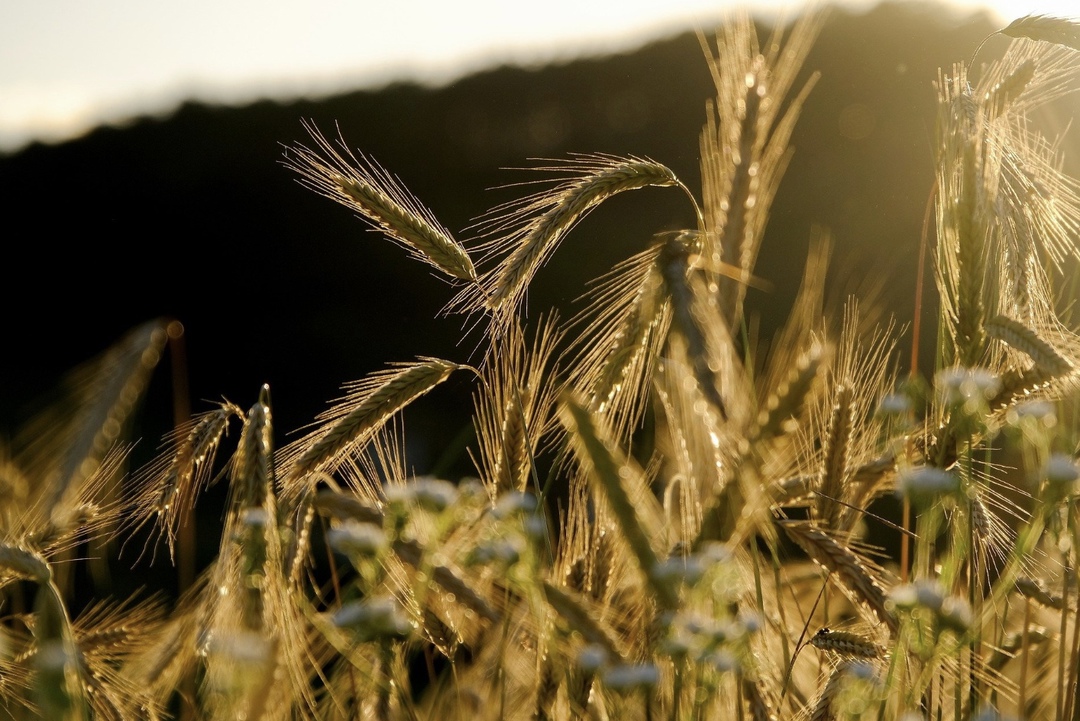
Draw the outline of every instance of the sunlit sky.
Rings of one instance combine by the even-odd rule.
[[[288,98],[324,95],[403,79],[438,85],[499,63],[534,64],[594,53],[633,49],[644,42],[694,28],[712,29],[732,0],[456,0],[306,0],[299,2],[265,0],[0,0],[0,152],[11,151],[34,139],[53,141],[72,137],[100,123],[119,121],[131,115],[166,112],[184,98],[232,104],[263,97]],[[1006,21],[1031,13],[1075,18],[1075,0],[954,2],[965,11],[985,5]],[[741,5],[768,16],[800,10],[804,3],[761,0]],[[873,5],[867,0],[844,0],[844,6],[859,9]]]

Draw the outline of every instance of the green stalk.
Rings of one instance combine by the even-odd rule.
[[[1060,613],[1058,683],[1057,681],[1058,695],[1056,706],[1056,717],[1058,721],[1062,721],[1065,717],[1066,703],[1065,673],[1066,644],[1065,642],[1068,637],[1067,627],[1069,608],[1069,585],[1070,553],[1067,548],[1062,554],[1062,607]]]
[[[1076,698],[1080,659],[1080,613],[1074,620],[1072,648],[1068,682],[1066,687],[1067,692],[1065,712],[1064,716],[1075,718],[1079,709],[1076,705]],[[1080,534],[1078,534],[1077,514],[1078,504],[1074,499],[1069,505],[1068,525],[1072,538],[1072,543],[1074,550],[1080,542]],[[1078,604],[1080,604],[1080,576],[1077,576],[1077,588]],[[1068,595],[1062,597],[1067,600]]]

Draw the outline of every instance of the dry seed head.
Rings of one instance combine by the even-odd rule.
[[[796,476],[783,479],[772,484],[770,490],[776,505],[782,507],[790,505],[804,505],[807,499],[813,491],[813,487],[819,483],[819,479],[815,476]]]
[[[1001,115],[1008,107],[1025,89],[1034,76],[1035,70],[1035,64],[1033,60],[1028,58],[1018,66],[1003,80],[996,84],[984,94],[982,106],[987,119],[993,119]]]
[[[565,620],[571,629],[579,633],[589,643],[603,650],[603,658],[621,662],[625,656],[615,635],[601,620],[599,615],[593,608],[593,604],[588,599],[559,588],[544,580],[542,588],[545,598],[558,615]]]
[[[442,382],[454,371],[464,366],[434,358],[428,358],[414,364],[399,364],[399,369],[376,374],[367,380],[353,385],[354,390],[337,408],[321,418],[333,421],[328,427],[316,433],[313,439],[299,445],[300,453],[290,472],[290,479],[297,480],[311,472],[327,466],[334,466],[341,462],[343,454],[367,441],[398,411]]]
[[[759,413],[754,433],[756,437],[769,437],[779,432],[789,432],[810,393],[824,361],[825,350],[822,345],[816,343],[801,354],[785,380],[768,399],[765,408]]]
[[[546,202],[551,208],[529,223],[526,232],[522,233],[520,243],[501,265],[491,289],[490,300],[493,308],[499,308],[506,302],[514,302],[537,269],[545,261],[561,238],[576,222],[598,204],[619,193],[649,186],[675,186],[680,182],[667,167],[649,160],[636,158],[614,159],[601,163],[591,172],[560,187]]]
[[[166,438],[170,448],[157,459],[146,466],[136,476],[133,508],[126,522],[133,529],[149,522],[156,522],[160,534],[165,536],[168,542],[171,556],[175,553],[176,532],[182,517],[194,504],[197,496],[210,480],[217,451],[232,419],[245,417],[239,406],[224,401],[216,408],[197,415]]]
[[[576,455],[582,462],[613,515],[641,570],[645,575],[660,603],[667,608],[673,608],[678,604],[675,590],[660,582],[653,575],[658,563],[657,554],[635,504],[639,499],[632,500],[627,487],[637,485],[631,480],[639,472],[612,442],[607,429],[603,428],[595,414],[591,413],[570,390],[561,398],[560,419],[570,434]]]
[[[740,105],[739,144],[732,154],[734,165],[730,172],[730,188],[722,206],[727,211],[722,223],[717,222],[722,231],[720,242],[720,259],[730,262],[737,262],[742,273],[749,277],[757,242],[753,219],[753,211],[758,202],[757,192],[760,186],[760,155],[763,143],[758,142],[758,121],[762,98],[766,95],[764,57],[759,55],[754,60],[752,69],[746,73],[746,93]],[[722,296],[721,306],[729,323],[737,322],[745,285],[730,279],[721,279]],[[702,145],[709,149],[711,138],[702,138]]]
[[[555,166],[536,168],[536,170],[570,173],[570,177],[557,182],[554,187],[495,209],[480,224],[482,237],[494,238],[482,244],[486,257],[509,251],[496,267],[484,274],[478,286],[465,288],[449,305],[467,312],[490,311],[496,313],[491,331],[496,337],[505,331],[533,276],[555,250],[564,236],[588,213],[605,200],[623,192],[652,186],[681,188],[696,206],[692,195],[667,166],[645,158],[596,154],[579,156]]]
[[[201,486],[201,481],[205,481],[211,469],[214,455],[232,417],[244,417],[240,407],[224,402],[220,407],[200,416],[176,451],[168,476],[170,482],[163,489],[158,511],[169,511],[171,502],[179,495],[183,494],[182,487],[187,483],[193,483],[197,486]]]
[[[358,523],[369,524],[376,527],[381,528],[383,524],[383,515],[381,510],[365,503],[354,496],[325,489],[319,491],[314,497],[312,506],[314,510],[324,515],[347,522],[351,520]]]
[[[842,656],[849,656],[872,659],[881,657],[881,649],[871,641],[855,633],[833,630],[827,627],[822,627],[810,640],[810,644],[819,649],[835,653]]]
[[[835,528],[843,507],[841,503],[844,492],[844,484],[847,479],[848,447],[852,432],[852,392],[849,387],[841,386],[836,390],[836,401],[832,411],[824,449],[824,470],[815,507],[817,517],[825,527]]]
[[[743,696],[747,698],[750,709],[750,717],[752,721],[776,721],[777,717],[770,706],[764,692],[760,682],[756,682],[744,676],[742,683]]]
[[[51,475],[49,491],[42,487],[43,498],[42,507],[49,509],[53,525],[68,512],[66,502],[94,484],[107,469],[110,457],[121,444],[121,433],[142,397],[167,340],[166,321],[156,318],[136,328],[107,350],[94,364],[93,371],[80,381],[77,393],[77,412],[70,415],[78,421],[62,432],[65,437],[54,437],[55,430],[49,432],[53,442],[62,443],[63,452],[59,454],[58,475]]]
[[[737,14],[717,34],[715,51],[702,34],[698,36],[714,80],[716,99],[706,104],[706,123],[699,138],[705,227],[710,237],[709,259],[737,267],[738,277],[717,277],[718,298],[724,319],[734,328],[739,325],[747,283],[755,263],[774,194],[785,171],[790,154],[788,143],[794,126],[817,75],[812,75],[795,97],[787,97],[820,26],[821,13],[807,12],[795,23],[786,39],[778,28],[762,52],[755,29],[747,13]]]
[[[477,467],[489,494],[494,499],[500,492],[511,489],[522,490],[528,485],[533,468],[532,462],[553,422],[552,409],[556,384],[551,370],[554,363],[553,354],[563,335],[553,315],[542,319],[530,345],[520,324],[511,324],[503,337],[497,341],[498,350],[492,349],[487,363],[481,369],[482,381],[474,394],[474,423],[478,447]]]
[[[540,721],[550,718],[547,711],[554,701],[559,691],[561,684],[561,674],[556,672],[555,666],[550,655],[545,655],[542,661],[536,688],[536,700],[532,717]]]
[[[32,580],[39,584],[48,584],[52,577],[51,570],[47,560],[38,554],[7,543],[0,543],[0,568],[18,576]]]
[[[699,309],[705,290],[703,284],[691,282],[690,271],[691,256],[699,252],[699,233],[684,231],[671,236],[665,243],[657,261],[660,267],[668,300],[671,304],[674,324],[685,342],[686,353],[700,392],[722,418],[726,414],[723,400],[717,388],[717,381],[707,344],[706,335]],[[712,320],[722,323],[719,317],[713,316]]]
[[[989,512],[978,493],[976,493],[970,497],[970,519],[971,525],[980,541],[985,542],[992,538],[992,530]]]
[[[273,502],[273,449],[271,412],[267,403],[257,402],[250,409],[235,453],[232,459],[232,485],[235,490],[237,505],[254,507]],[[264,386],[264,393],[269,389]]]
[[[838,530],[849,532],[868,506],[895,483],[896,459],[891,451],[860,465],[851,472],[849,482],[850,489],[847,493],[848,502],[841,514]]]
[[[1004,373],[1001,380],[1001,388],[995,396],[988,401],[989,409],[994,410],[1008,409],[1007,418],[1019,420],[1021,418],[1013,413],[1013,407],[1030,402],[1023,400],[1046,389],[1054,379],[1037,366],[1023,371],[1009,370]]]
[[[809,716],[809,721],[832,721],[838,717],[832,707],[834,701],[839,692],[844,673],[842,666],[833,669],[825,687],[817,698]]]
[[[582,390],[594,410],[608,418],[615,437],[624,443],[632,436],[650,403],[654,377],[662,355],[662,347],[668,337],[671,318],[670,303],[666,296],[659,258],[664,243],[654,240],[647,247],[622,261],[591,283],[591,287],[583,297],[588,303],[568,324],[570,343],[559,364],[568,369],[569,384]]]
[[[824,531],[804,521],[778,521],[780,525],[788,534],[809,556],[816,563],[839,579],[842,589],[871,610],[877,618],[894,633],[898,627],[897,620],[886,607],[886,593],[866,562],[851,550]]]
[[[1014,21],[998,32],[1004,35],[1014,38],[1026,38],[1032,40],[1052,43],[1065,46],[1080,51],[1080,24],[1072,20],[1041,15],[1027,15]]]
[[[304,122],[305,126],[317,146],[315,151],[298,144],[290,149],[285,165],[300,174],[303,183],[317,192],[360,213],[368,222],[411,251],[414,256],[455,278],[468,281],[476,281],[476,272],[468,253],[434,217],[401,183],[373,161],[363,156],[354,156],[340,141],[341,151],[333,146],[312,123]]]
[[[987,334],[1004,342],[1029,356],[1040,370],[1051,377],[1058,377],[1073,371],[1073,364],[1033,330],[1019,321],[1000,314],[986,323]]]
[[[873,684],[877,683],[877,674],[872,664],[862,660],[844,659],[834,668],[825,687],[814,703],[809,716],[810,721],[824,721],[851,717],[849,705],[853,700],[864,701],[863,694],[848,686],[851,681],[860,685],[868,683]],[[851,696],[852,692],[856,692],[859,696]]]
[[[451,237],[448,231],[427,221],[421,216],[413,214],[402,206],[395,204],[392,198],[375,185],[343,176],[335,176],[341,192],[353,201],[356,207],[390,236],[416,251],[414,255],[456,278],[472,281],[476,280],[476,273],[472,262],[466,251]]]
[[[987,296],[987,240],[994,215],[985,207],[994,193],[984,162],[982,136],[978,133],[977,108],[971,95],[964,68],[959,66],[954,77],[941,80],[938,85],[940,105],[938,129],[939,149],[936,198],[939,234],[937,272],[937,281],[952,347],[949,353],[962,365],[974,365],[982,357],[986,341],[984,326]]]
[[[427,640],[448,657],[452,657],[462,640],[459,634],[449,626],[429,607],[425,607],[422,612],[422,623],[420,627]]]

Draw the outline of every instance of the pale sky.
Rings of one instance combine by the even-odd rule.
[[[642,43],[695,28],[712,30],[732,0],[443,0],[113,0],[0,0],[0,153],[16,149],[32,139],[59,140],[74,136],[100,123],[117,121],[136,114],[167,112],[184,99],[231,104],[267,97],[316,96],[403,80],[440,84],[499,63],[533,64],[585,54],[632,49]],[[1007,21],[1032,13],[1073,18],[1075,0],[1016,1],[986,0]],[[758,0],[743,6],[770,16],[779,11],[797,11],[805,3]],[[868,0],[843,0],[847,7],[863,8],[874,4]],[[957,4],[969,10],[982,4],[964,1]]]

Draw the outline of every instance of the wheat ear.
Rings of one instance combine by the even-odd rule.
[[[998,339],[1029,356],[1038,368],[1050,377],[1059,377],[1072,371],[1074,366],[1071,361],[1060,354],[1053,346],[1038,335],[1035,331],[1018,321],[1003,315],[999,315],[986,323],[986,331],[990,337]]]
[[[176,531],[182,517],[194,504],[196,496],[209,480],[217,451],[232,419],[243,418],[243,412],[238,406],[224,401],[216,408],[198,415],[178,428],[166,438],[169,450],[147,466],[136,476],[134,505],[128,523],[136,530],[151,519],[156,519],[159,525],[159,532],[166,536],[171,557],[174,561]]]
[[[336,465],[342,460],[342,455],[364,443],[396,413],[410,403],[444,381],[453,371],[465,367],[454,363],[434,358],[425,358],[416,363],[395,364],[396,368],[375,374],[369,378],[349,386],[350,392],[338,406],[319,419],[332,421],[327,427],[299,445],[300,453],[288,472],[290,480],[299,480],[313,471]]]
[[[838,694],[846,670],[846,666],[842,665],[833,669],[824,689],[818,697],[808,717],[809,721],[833,721],[838,717],[831,705]]]
[[[607,418],[614,436],[622,442],[629,441],[647,405],[655,366],[668,332],[671,313],[657,259],[663,245],[655,240],[648,247],[619,263],[610,271],[596,280],[594,287],[586,295],[589,305],[570,322],[571,327],[580,326],[581,331],[568,334],[573,339],[561,362],[569,369],[569,384],[585,393],[592,403],[591,408]]]
[[[268,511],[272,509],[274,480],[272,426],[272,418],[269,403],[269,389],[264,385],[258,402],[250,408],[232,463],[232,481],[236,507],[243,508],[269,506]]]
[[[806,506],[808,497],[813,493],[813,487],[821,481],[817,475],[799,475],[781,479],[770,484],[769,492],[775,506],[779,507]]]
[[[38,553],[24,549],[9,543],[0,543],[0,568],[4,573],[0,574],[0,578],[11,575],[31,580],[40,585],[48,583],[52,578],[52,573],[48,561]],[[6,585],[1,581],[0,585]]]
[[[556,587],[548,581],[544,581],[542,587],[546,599],[551,606],[569,625],[571,629],[579,633],[587,642],[599,645],[608,653],[612,662],[626,663],[626,657],[613,633],[603,625],[599,618],[590,609],[588,600]]]
[[[891,451],[884,454],[861,465],[850,474],[848,485],[848,505],[843,508],[837,530],[844,532],[850,532],[867,507],[877,496],[888,488],[896,472],[896,457]]]
[[[992,410],[999,411],[1008,408],[1015,403],[1046,389],[1055,378],[1043,372],[1037,366],[1024,371],[1010,370],[1002,375],[1000,390],[987,402]]]
[[[992,228],[986,206],[987,198],[995,192],[989,185],[984,132],[978,122],[976,103],[970,93],[964,68],[956,67],[956,76],[940,79],[937,85],[939,98],[937,134],[939,145],[937,164],[938,263],[937,272],[944,317],[948,320],[953,347],[950,361],[970,367],[980,363],[986,342],[985,333],[988,247],[987,238]]]
[[[1002,115],[1027,87],[1034,76],[1036,68],[1034,61],[1029,58],[1021,63],[1005,78],[997,83],[984,94],[982,102],[983,112],[987,120],[991,120]]]
[[[468,367],[433,358],[425,358],[416,363],[402,363],[345,387],[350,391],[339,405],[319,417],[326,425],[305,438],[293,443],[280,454],[281,465],[289,469],[281,474],[284,479],[283,495],[288,514],[292,517],[293,539],[288,552],[289,582],[295,584],[306,559],[311,537],[311,524],[314,518],[311,474],[336,468],[354,450],[366,443],[400,410],[444,381],[455,369]]]
[[[272,599],[265,597],[279,588],[270,580],[279,581],[281,548],[277,527],[277,505],[274,492],[272,425],[267,389],[264,385],[260,400],[249,411],[236,453],[232,460],[230,484],[231,506],[226,524],[227,535],[234,538],[240,558],[240,571],[243,575],[240,596],[242,622],[249,630],[260,631],[267,625],[272,625],[272,618],[266,611],[273,608]]]
[[[623,485],[623,478],[633,473],[627,459],[621,456],[597,426],[596,417],[570,392],[565,392],[560,402],[560,418],[571,435],[578,457],[590,472],[589,476],[598,486],[609,505],[622,532],[650,586],[656,594],[659,601],[665,608],[676,608],[677,596],[672,586],[656,577],[658,558],[629,495]]]
[[[532,718],[536,721],[547,721],[553,717],[548,713],[558,694],[562,681],[556,671],[555,665],[549,653],[543,656],[537,681],[536,696]]]
[[[982,542],[986,543],[992,541],[993,527],[991,521],[990,511],[986,506],[980,495],[977,491],[970,496],[970,519],[972,527],[978,539]]]
[[[717,387],[716,375],[712,370],[704,331],[695,310],[696,296],[705,294],[697,292],[690,276],[690,258],[700,251],[699,233],[680,232],[666,241],[657,261],[661,271],[668,298],[671,304],[674,324],[685,342],[687,356],[699,389],[703,396],[723,418],[726,414],[723,401]]]
[[[1013,38],[1024,38],[1037,41],[1048,42],[1064,46],[1080,51],[1080,24],[1072,20],[1041,15],[1031,14],[1017,19],[1004,28],[997,32]]]
[[[167,707],[177,688],[181,687],[182,681],[193,669],[199,656],[201,632],[205,618],[202,603],[206,596],[206,588],[210,573],[206,572],[199,574],[194,584],[184,591],[173,607],[169,617],[156,627],[154,634],[143,637],[140,649],[126,658],[124,663],[116,670],[141,688],[140,696],[147,699],[155,707]],[[142,716],[149,719],[158,718],[153,716]]]
[[[491,301],[496,307],[518,294],[566,232],[592,208],[618,193],[650,186],[672,186],[679,183],[677,177],[664,165],[644,159],[624,159],[602,168],[562,189],[552,202],[552,207],[532,224],[519,245],[500,268],[497,282],[492,290]]]
[[[789,432],[797,419],[817,379],[824,362],[825,350],[822,345],[815,343],[800,355],[782,383],[768,398],[763,409],[759,412],[756,427],[751,430],[751,440],[759,438],[768,438],[781,433]]]
[[[531,347],[527,345],[520,325],[515,324],[501,341],[502,349],[492,357],[496,359],[482,369],[484,382],[474,397],[476,431],[479,448],[479,466],[493,500],[500,492],[511,489],[525,491],[532,469],[532,459],[542,438],[551,422],[554,390],[550,374],[546,373],[552,361],[551,357],[562,334],[555,326],[554,319],[542,322]]]
[[[729,196],[725,201],[729,214],[724,218],[720,240],[720,257],[730,262],[737,258],[742,272],[749,272],[751,255],[747,252],[754,235],[746,230],[747,216],[751,214],[757,200],[754,193],[760,182],[760,150],[758,146],[758,112],[766,89],[764,81],[764,57],[758,56],[752,70],[746,73],[750,83],[742,103],[742,121],[739,126],[738,148],[733,154],[734,167],[731,171]],[[741,296],[745,289],[738,283],[728,279],[720,282],[724,293],[720,304],[730,325],[737,322]],[[701,139],[702,157],[721,156],[721,151],[714,147],[716,132],[706,132]],[[710,111],[707,129],[714,125]]]
[[[26,464],[50,470],[51,482],[41,484],[39,507],[47,509],[54,520],[73,510],[60,505],[73,503],[86,483],[90,483],[101,467],[105,456],[116,446],[131,415],[137,408],[167,341],[166,320],[156,319],[134,329],[89,365],[73,374],[69,380],[73,391],[72,403],[59,418],[48,414],[26,427],[23,433],[36,440]]]
[[[282,539],[279,525],[269,387],[264,385],[255,404],[248,410],[236,451],[229,464],[229,497],[221,546],[211,579],[212,586],[224,592],[210,606],[209,633],[216,638],[207,655],[207,675],[214,683],[232,683],[237,672],[244,677],[244,688],[237,696],[225,700],[211,691],[207,703],[258,718],[268,703],[273,708],[297,702],[310,709],[316,702],[308,687],[305,651],[305,632],[300,610],[287,597],[289,590],[282,561]],[[259,661],[233,655],[245,643],[257,643]]]
[[[741,683],[742,694],[747,700],[750,711],[750,721],[777,721],[777,716],[771,708],[759,682],[743,676]]]
[[[774,194],[789,159],[788,141],[806,98],[817,77],[815,73],[794,98],[786,98],[820,26],[821,13],[806,12],[794,26],[785,42],[778,27],[769,40],[767,50],[760,51],[756,31],[747,12],[737,14],[718,36],[715,53],[700,32],[698,36],[716,87],[716,100],[706,104],[707,121],[700,136],[702,184],[705,226],[712,245],[704,254],[711,259],[737,266],[738,278],[716,278],[722,314],[731,327],[739,323],[747,284],[755,263]]]
[[[881,657],[881,650],[876,644],[860,635],[850,632],[833,630],[823,626],[811,639],[809,643],[816,648],[843,656],[870,659],[875,659]]]
[[[305,126],[317,146],[315,151],[300,145],[293,147],[284,164],[299,173],[304,184],[319,193],[360,213],[371,225],[411,251],[415,257],[459,280],[475,281],[477,276],[472,260],[464,248],[400,182],[372,160],[363,156],[357,157],[347,150],[339,151],[311,123],[305,122]]]
[[[844,483],[846,479],[849,452],[848,448],[852,430],[852,392],[849,387],[841,386],[836,393],[836,401],[832,411],[824,449],[824,471],[816,498],[815,511],[819,520],[825,527],[836,528],[844,506],[840,502],[844,493]]]
[[[889,611],[886,605],[886,593],[862,559],[822,530],[804,521],[777,521],[787,534],[803,549],[814,562],[839,579],[841,588],[870,609],[879,620],[895,633],[898,627],[897,620]]]
[[[488,244],[492,252],[512,247],[512,251],[481,281],[483,289],[466,288],[455,302],[469,311],[485,308],[498,312],[496,332],[514,310],[535,273],[545,263],[567,232],[600,203],[623,192],[649,187],[680,187],[698,208],[690,192],[667,166],[646,158],[599,155],[584,155],[556,168],[540,168],[540,170],[569,170],[576,175],[549,189],[515,203],[495,209],[495,214],[487,223],[486,234],[500,234],[499,238]]]
[[[94,712],[94,718],[111,719],[143,718],[158,719],[166,715],[164,707],[155,700],[151,689],[135,676],[124,672],[123,664],[149,649],[164,624],[165,610],[162,596],[155,596],[147,601],[130,606],[125,602],[96,602],[86,608],[72,624],[72,631],[80,659],[86,670],[84,677],[87,687],[87,696]]]

